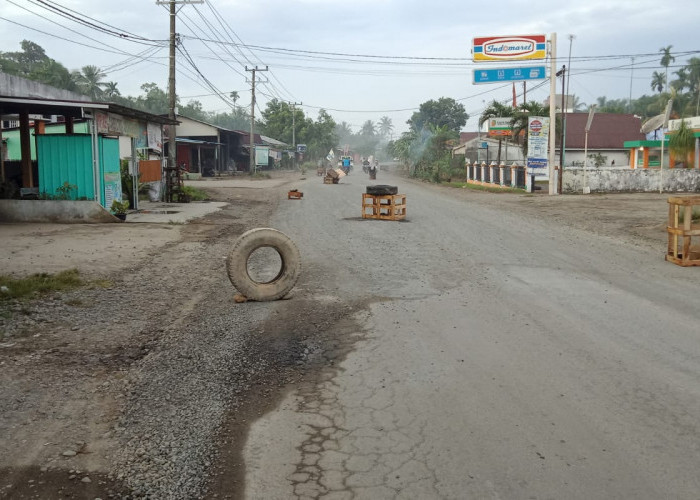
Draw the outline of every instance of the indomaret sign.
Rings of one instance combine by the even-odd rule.
[[[477,62],[494,61],[504,61],[542,59],[546,58],[546,35],[527,35],[491,37],[477,37],[473,39],[473,61]]]

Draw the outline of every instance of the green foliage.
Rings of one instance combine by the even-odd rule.
[[[114,214],[126,214],[130,206],[129,200],[118,200],[114,199],[112,203],[110,209]]]
[[[607,156],[600,153],[596,153],[594,154],[588,154],[588,159],[589,157],[593,161],[594,167],[598,168],[605,165],[607,161]]]
[[[204,201],[209,199],[209,195],[205,191],[192,186],[182,186],[181,190],[185,196],[189,198],[189,200],[194,201]]]
[[[451,98],[441,97],[437,101],[433,100],[426,101],[420,105],[418,112],[414,112],[410,119],[407,122],[410,126],[412,130],[417,132],[430,126],[441,127],[447,127],[447,130],[459,133],[460,129],[465,125],[469,117],[463,105]]]
[[[79,287],[84,284],[77,269],[70,269],[53,275],[45,273],[36,274],[23,278],[16,278],[5,275],[0,275],[0,287],[6,287],[7,291],[0,293],[0,301],[6,301],[12,299],[21,299],[44,294],[56,291],[61,291],[73,289]]]
[[[56,190],[57,193],[55,197],[56,200],[68,200],[73,199],[73,192],[78,190],[78,185],[73,185],[66,181],[60,186]]]
[[[669,142],[669,149],[677,158],[687,166],[692,166],[692,155],[694,151],[695,143],[694,133],[691,127],[688,126],[685,120],[681,120],[679,129],[670,135]]]

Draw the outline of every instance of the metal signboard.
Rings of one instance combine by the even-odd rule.
[[[306,153],[307,149],[307,148],[306,144],[297,144],[297,153]]]
[[[496,117],[488,120],[488,136],[512,136],[511,123],[511,118],[507,117]]]
[[[537,175],[549,175],[547,170],[548,164],[549,118],[547,117],[531,116],[528,120],[528,137],[527,166],[529,173]]]
[[[492,69],[473,69],[473,84],[495,83],[514,81],[518,81],[541,80],[546,78],[546,66],[535,66],[531,67],[520,67]]]
[[[268,146],[264,146],[256,145],[255,148],[255,164],[258,166],[267,166],[269,162],[269,153],[270,149]]]
[[[474,37],[473,42],[472,54],[474,62],[487,61],[506,61],[521,60],[546,59],[546,38],[545,34],[535,35],[499,36],[483,37]]]

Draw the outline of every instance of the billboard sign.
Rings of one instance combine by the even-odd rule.
[[[549,117],[530,116],[528,119],[528,139],[527,162],[527,168],[529,173],[537,175],[548,175],[548,163],[549,121]]]
[[[500,36],[482,37],[475,37],[473,40],[472,55],[475,62],[489,61],[506,61],[521,60],[546,59],[546,36],[542,34],[540,35]]]
[[[306,153],[307,149],[307,148],[306,144],[297,144],[297,153]]]
[[[503,137],[512,135],[511,124],[511,118],[507,117],[497,117],[488,119],[488,136],[498,136]]]
[[[473,69],[473,84],[494,83],[516,81],[541,80],[546,78],[546,70],[545,66],[535,66],[531,67],[522,67],[491,69]]]

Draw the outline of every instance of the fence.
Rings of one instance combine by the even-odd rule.
[[[664,169],[662,174],[658,168],[634,169],[627,167],[586,168],[586,184],[592,192],[653,192],[661,189],[665,192],[700,192],[700,169],[686,169],[682,168]],[[563,193],[582,193],[584,186],[584,172],[582,168],[569,167],[563,170]]]

